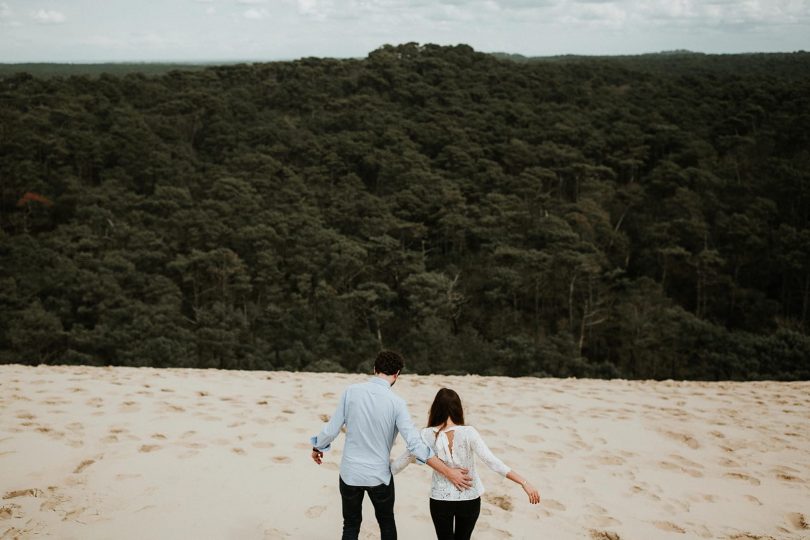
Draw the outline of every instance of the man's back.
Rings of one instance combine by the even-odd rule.
[[[341,465],[341,475],[346,483],[353,485],[376,485],[390,482],[389,456],[397,434],[397,415],[406,409],[404,401],[395,394],[383,379],[373,378],[366,382],[353,385],[346,390],[345,409],[346,440]]]
[[[421,461],[425,461],[433,454],[422,442],[410,419],[405,402],[391,390],[390,384],[376,375],[365,382],[349,386],[343,393],[335,413],[319,434],[311,439],[312,445],[320,450],[329,450],[332,441],[339,434],[341,426],[346,425],[346,440],[339,474],[345,483],[356,486],[372,486],[389,483],[391,479],[389,458],[397,433],[401,432],[408,446]]]

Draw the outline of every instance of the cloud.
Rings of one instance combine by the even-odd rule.
[[[7,27],[18,27],[23,25],[14,18],[14,14],[8,4],[4,2],[0,2],[0,26]]]
[[[32,18],[39,23],[44,24],[60,24],[64,22],[66,18],[64,14],[60,12],[53,10],[47,10],[41,9],[32,13]]]
[[[239,4],[254,5],[260,4],[264,4],[268,1],[266,0],[237,0],[235,1]]]
[[[250,8],[243,12],[243,17],[250,20],[260,20],[265,19],[269,17],[269,11],[263,8]]]
[[[642,4],[637,7],[636,14],[639,18],[659,24],[673,24],[694,27],[720,27],[734,25],[757,26],[767,26],[800,23],[807,23],[810,19],[810,3],[800,0],[713,0],[706,2],[695,0],[675,0],[670,2],[661,1]]]

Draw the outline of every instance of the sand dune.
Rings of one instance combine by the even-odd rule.
[[[214,539],[331,539],[339,536],[340,512],[337,476],[342,437],[320,468],[310,461],[308,439],[332,413],[342,387],[366,377],[353,375],[73,367],[0,366],[0,538],[139,539],[209,538]],[[647,382],[403,375],[394,390],[409,402],[412,417],[421,425],[436,389],[445,386],[457,389],[465,403],[468,422],[480,430],[496,455],[530,479],[541,490],[542,504],[531,507],[520,489],[490,471],[480,471],[487,488],[477,529],[477,539],[518,539],[810,539],[810,383],[735,383]],[[399,538],[420,540],[434,537],[427,508],[430,468],[411,466],[396,478]],[[361,539],[379,537],[373,514],[367,503]]]

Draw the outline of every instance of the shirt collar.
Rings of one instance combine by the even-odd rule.
[[[391,386],[388,382],[381,378],[377,376],[372,376],[374,377],[371,377],[369,382],[390,388]]]

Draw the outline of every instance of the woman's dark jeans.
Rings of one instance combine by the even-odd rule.
[[[430,499],[430,512],[438,540],[469,540],[480,513],[481,498],[479,497],[475,499],[460,501],[447,501]]]

